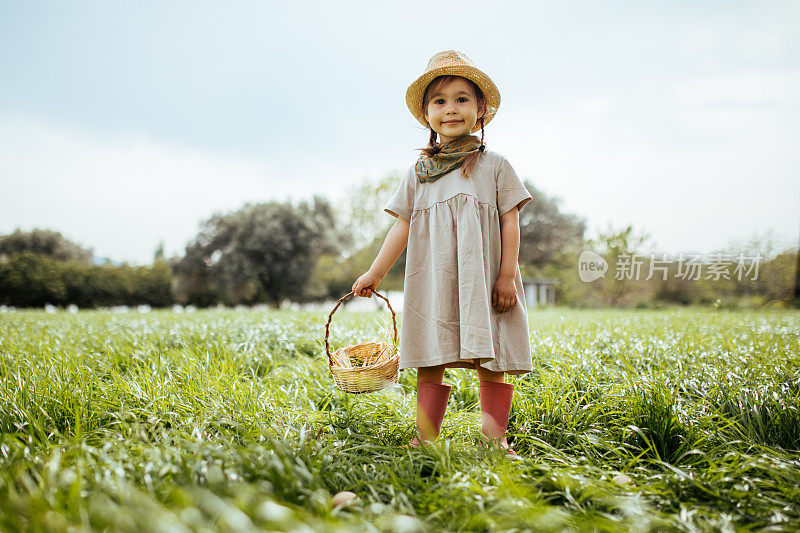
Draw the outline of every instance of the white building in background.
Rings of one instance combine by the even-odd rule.
[[[527,307],[538,307],[542,306],[555,305],[555,286],[560,281],[550,278],[523,278],[523,283]]]

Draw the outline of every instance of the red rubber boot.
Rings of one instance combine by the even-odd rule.
[[[438,384],[423,382],[417,382],[417,391],[416,426],[417,434],[404,448],[410,447],[415,448],[427,442],[434,440],[439,434],[448,402],[451,386],[443,384]]]
[[[505,383],[479,381],[480,402],[482,418],[482,424],[481,433],[489,439],[490,443],[503,449],[509,454],[516,455],[515,451],[509,447],[506,438],[506,434],[513,395],[514,385]]]

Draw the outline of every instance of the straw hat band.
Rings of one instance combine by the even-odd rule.
[[[484,125],[488,123],[494,116],[499,108],[501,97],[498,89],[489,76],[475,66],[471,59],[461,52],[454,50],[449,50],[435,54],[429,61],[424,73],[408,87],[406,94],[406,102],[409,109],[416,119],[426,128],[430,128],[429,123],[425,120],[423,106],[423,99],[425,91],[430,83],[438,76],[450,75],[463,77],[472,81],[481,89],[486,100],[486,113],[484,117]],[[479,122],[471,131],[477,131],[480,127]]]

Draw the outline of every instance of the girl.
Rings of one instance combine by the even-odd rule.
[[[510,453],[506,433],[514,386],[504,382],[504,375],[532,372],[529,332],[522,280],[518,265],[520,235],[519,212],[532,198],[504,156],[484,149],[484,126],[492,120],[500,104],[500,94],[492,80],[461,53],[450,49],[432,56],[424,74],[409,86],[405,102],[416,119],[430,130],[430,141],[414,165],[409,168],[385,211],[397,218],[370,269],[356,280],[351,290],[358,296],[369,297],[408,244],[399,353],[400,368],[418,368],[416,422],[417,434],[408,445],[414,447],[438,437],[451,387],[442,383],[445,368],[473,368],[478,372],[483,435]],[[480,129],[481,137],[470,135]]]

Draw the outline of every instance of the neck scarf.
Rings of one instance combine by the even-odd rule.
[[[415,166],[415,173],[420,183],[433,182],[448,172],[461,166],[466,157],[477,150],[483,151],[484,147],[478,137],[470,135],[465,135],[448,142],[441,146],[441,150],[432,157],[428,157],[421,155]]]

